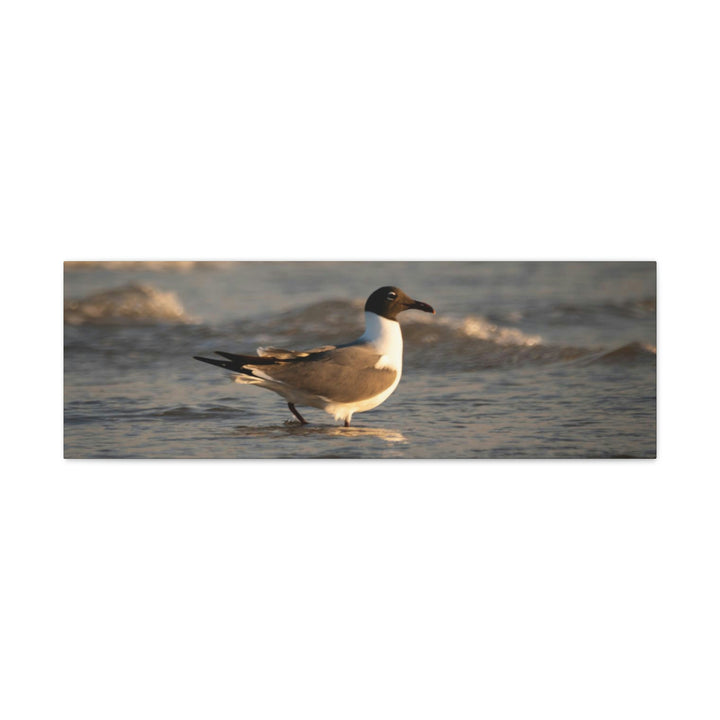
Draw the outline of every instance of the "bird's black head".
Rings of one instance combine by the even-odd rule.
[[[386,286],[380,288],[371,294],[365,304],[365,311],[373,312],[380,316],[384,317],[391,320],[396,320],[398,314],[403,311],[413,309],[417,309],[424,312],[435,313],[434,309],[426,303],[414,300],[397,287],[391,286]]]

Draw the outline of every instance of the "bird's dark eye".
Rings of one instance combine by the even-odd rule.
[[[397,294],[395,291],[391,291],[387,293],[386,298],[388,300],[393,300],[397,298]]]

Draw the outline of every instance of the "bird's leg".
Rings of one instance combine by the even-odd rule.
[[[349,419],[346,419],[344,423],[344,427],[348,428],[349,426],[350,428],[350,423]]]
[[[308,424],[307,422],[299,412],[296,408],[294,404],[289,402],[288,406],[290,410],[300,422],[302,424]]]

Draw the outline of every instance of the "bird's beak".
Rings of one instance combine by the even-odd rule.
[[[430,313],[435,314],[433,307],[423,302],[419,301],[412,300],[407,309],[417,309],[426,312]]]

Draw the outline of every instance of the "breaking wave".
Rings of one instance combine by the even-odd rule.
[[[130,284],[121,287],[96,293],[82,299],[65,301],[64,310],[64,322],[71,325],[92,324],[144,324],[158,322],[185,323],[191,322],[175,292],[162,291],[147,285]]]

